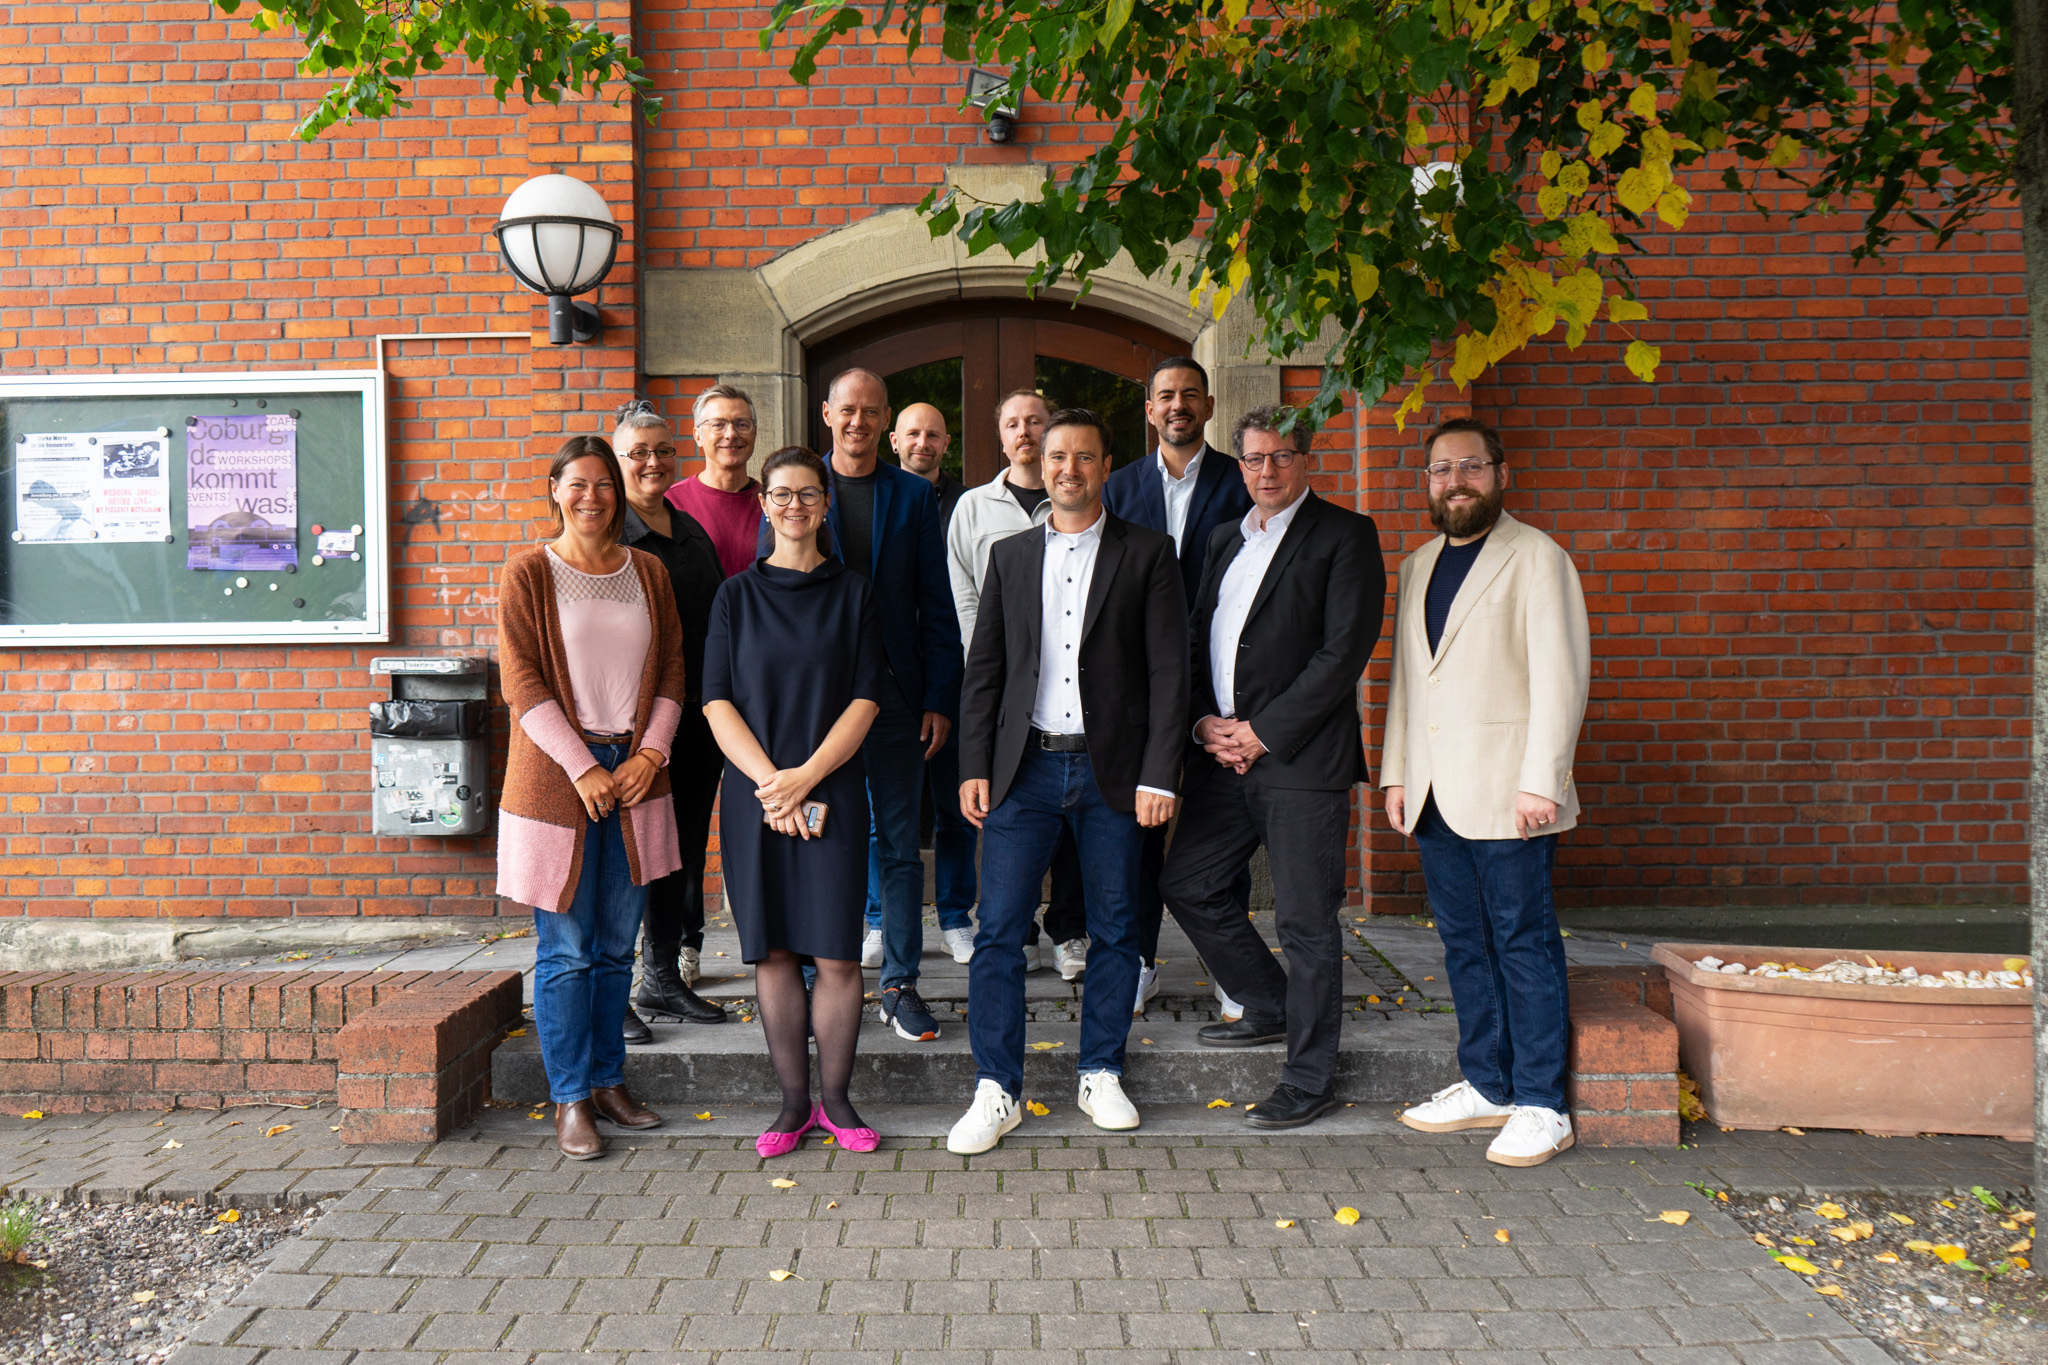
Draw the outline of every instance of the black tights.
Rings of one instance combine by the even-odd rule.
[[[793,1133],[811,1117],[809,1033],[815,1033],[822,1106],[833,1123],[843,1128],[864,1127],[847,1094],[855,1054],[863,1004],[864,981],[858,960],[813,959],[817,981],[807,994],[798,955],[776,948],[754,970],[761,1021],[783,1099],[782,1113],[768,1131]]]

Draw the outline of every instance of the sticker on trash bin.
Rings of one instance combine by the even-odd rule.
[[[317,553],[325,557],[333,557],[355,553],[356,548],[356,535],[349,530],[320,531],[317,538]]]

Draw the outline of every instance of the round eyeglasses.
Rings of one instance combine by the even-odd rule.
[[[1469,457],[1455,461],[1446,461],[1429,464],[1425,468],[1426,475],[1432,482],[1443,482],[1449,480],[1454,472],[1462,478],[1475,479],[1485,470],[1502,462],[1476,457]]]
[[[817,506],[824,498],[823,490],[814,486],[807,486],[800,489],[781,487],[767,490],[764,495],[774,506],[787,508],[793,501],[807,508]]]
[[[1255,473],[1260,472],[1269,460],[1276,470],[1289,468],[1302,458],[1302,452],[1289,449],[1261,454],[1256,453],[1246,454],[1240,457],[1240,462],[1243,467]]]

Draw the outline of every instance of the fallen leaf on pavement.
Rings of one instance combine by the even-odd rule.
[[[41,1119],[45,1117],[44,1113],[39,1110],[31,1110],[22,1114],[23,1119]]]
[[[1026,1110],[1036,1116],[1044,1116],[1050,1113],[1049,1107],[1036,1100],[1027,1101]]]
[[[528,1113],[527,1118],[530,1120],[539,1120],[546,1117],[543,1111],[536,1110]]]
[[[524,1027],[508,1031],[506,1038],[515,1038],[528,1036],[528,1030]]]
[[[1910,1226],[1914,1224],[1915,1220],[1908,1216],[1897,1212],[1890,1212],[1886,1216],[1898,1224]]]
[[[1797,1236],[1788,1237],[1788,1240],[1798,1245],[1810,1247],[1817,1245],[1814,1239]]]
[[[239,1222],[241,1218],[240,1210],[231,1208],[218,1214],[216,1219],[217,1223],[226,1223],[230,1224]]]
[[[697,1121],[710,1121],[715,1117],[711,1111],[698,1113],[693,1116]]]
[[[1965,1247],[1953,1244],[1941,1244],[1933,1247],[1933,1254],[1946,1264],[1953,1264],[1967,1259],[1968,1253]]]
[[[1841,1227],[1828,1229],[1828,1235],[1845,1244],[1873,1237],[1875,1229],[1873,1224],[1862,1220],[1854,1220]]]
[[[1037,1041],[1029,1044],[1030,1049],[1043,1052],[1063,1047],[1063,1041]]]
[[[1773,1244],[1772,1240],[1766,1235],[1760,1232],[1752,1234],[1752,1239],[1758,1244],[1770,1248]]]
[[[796,1188],[798,1183],[794,1180],[786,1178],[776,1178],[771,1183],[774,1188],[783,1189],[789,1189]]]
[[[1922,1252],[1931,1252],[1935,1250],[1935,1244],[1925,1240],[1915,1239],[1905,1243],[1906,1249]]]
[[[1287,1219],[1285,1220],[1276,1220],[1274,1226],[1283,1229],[1291,1228],[1295,1226],[1295,1220]]]
[[[1899,1264],[1899,1259],[1895,1253],[1887,1251],[1879,1253],[1872,1258],[1877,1262],[1887,1264]]]
[[[1666,1210],[1659,1213],[1658,1220],[1671,1225],[1682,1226],[1688,1222],[1691,1216],[1690,1211],[1680,1210]]]
[[[136,1291],[131,1294],[131,1301],[138,1304],[149,1303],[155,1299],[156,1293],[152,1290]]]
[[[1347,1206],[1337,1210],[1333,1216],[1334,1221],[1347,1226],[1354,1225],[1360,1221],[1361,1215],[1357,1209]]]
[[[1818,1267],[1802,1257],[1784,1253],[1778,1253],[1773,1256],[1778,1262],[1800,1274],[1807,1275],[1814,1275],[1818,1273]]]
[[[1828,1219],[1838,1220],[1846,1217],[1846,1211],[1839,1205],[1831,1202],[1816,1205],[1813,1210],[1818,1216]]]
[[[1804,1135],[1803,1130],[1797,1127],[1791,1126],[1785,1126],[1780,1129],[1786,1133],[1794,1135]]]
[[[1149,1038],[1141,1038],[1140,1041],[1142,1045],[1153,1045],[1153,1041]]]
[[[1511,1233],[1506,1229],[1497,1229],[1494,1234],[1495,1240],[1501,1243],[1506,1244],[1511,1241]]]
[[[278,1124],[264,1130],[263,1135],[267,1138],[277,1136],[292,1129],[292,1124]]]
[[[773,1280],[779,1282],[795,1279],[802,1280],[803,1278],[786,1269],[774,1269],[769,1272],[769,1277]]]
[[[1814,1286],[1816,1292],[1822,1295],[1832,1297],[1845,1297],[1845,1291],[1839,1286],[1830,1284]]]
[[[2007,1247],[2006,1251],[2011,1254],[2024,1254],[2032,1251],[2032,1239],[2022,1239]]]
[[[1208,1102],[1207,1108],[1211,1109],[1226,1108],[1230,1108],[1234,1107],[1233,1102],[1220,1098],[1216,1098]]]
[[[181,1148],[184,1145],[176,1139],[168,1139],[161,1150],[173,1150]]]

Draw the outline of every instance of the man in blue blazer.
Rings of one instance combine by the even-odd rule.
[[[823,403],[823,418],[834,442],[827,459],[832,475],[827,517],[833,554],[871,582],[891,682],[862,746],[871,806],[870,883],[881,887],[884,948],[880,998],[882,1019],[907,1041],[933,1041],[940,1028],[917,992],[923,945],[922,912],[924,877],[919,831],[925,764],[944,745],[958,712],[963,651],[946,558],[943,525],[933,487],[926,479],[879,460],[880,439],[889,429],[891,414],[884,381],[870,370],[852,369],[834,377]],[[764,526],[762,553],[768,553],[769,534]]]
[[[1145,409],[1148,421],[1159,436],[1159,447],[1148,457],[1111,472],[1105,486],[1104,505],[1117,518],[1169,534],[1175,542],[1186,602],[1194,602],[1203,577],[1207,547],[1217,527],[1241,521],[1251,505],[1236,459],[1207,445],[1203,432],[1216,407],[1204,368],[1189,356],[1172,356],[1157,363],[1149,377]],[[1158,884],[1165,853],[1166,830],[1164,826],[1145,831],[1139,886],[1138,919],[1142,965],[1133,1014],[1142,1013],[1157,989],[1156,953],[1163,911]],[[1248,877],[1240,889],[1248,902]]]

